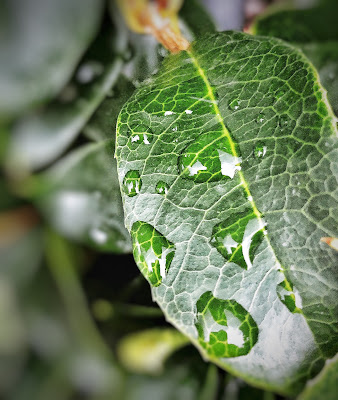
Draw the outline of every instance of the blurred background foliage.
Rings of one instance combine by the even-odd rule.
[[[211,400],[280,399],[278,395],[248,386],[242,381],[203,361],[196,349],[187,343],[187,339],[165,321],[161,311],[152,301],[149,289],[133,260],[129,235],[124,227],[123,212],[114,159],[115,126],[119,110],[137,86],[155,72],[167,52],[151,37],[130,32],[113,2],[98,0],[4,0],[0,5],[0,165],[0,398],[8,400],[98,399],[141,400],[150,398],[160,400]],[[208,31],[247,28],[257,14],[261,14],[270,1],[248,0],[206,1],[186,0],[178,16],[183,34],[191,40]],[[331,38],[319,55],[313,43],[307,43],[306,53],[315,60],[325,76],[323,80],[333,99],[337,99],[338,53],[333,51],[335,39]],[[306,389],[301,400],[315,399],[324,392],[322,383],[316,390]],[[330,365],[322,372],[329,380],[335,379],[334,368]],[[297,37],[286,37],[293,42],[298,42]]]

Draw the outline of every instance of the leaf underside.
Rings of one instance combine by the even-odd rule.
[[[164,311],[169,321],[188,336],[206,358],[259,386],[289,394],[299,391],[306,380],[320,371],[325,359],[336,354],[334,335],[337,329],[337,316],[335,312],[337,255],[319,239],[324,236],[337,236],[337,134],[334,116],[313,67],[299,51],[277,39],[251,36],[237,31],[205,35],[193,43],[188,51],[167,57],[158,74],[141,86],[120,112],[117,129],[117,159],[127,227],[132,233],[135,258],[142,272],[152,285],[153,296]]]

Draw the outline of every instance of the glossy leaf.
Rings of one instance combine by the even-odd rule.
[[[121,253],[130,252],[130,237],[124,227],[122,206],[116,171],[116,163],[113,157],[114,151],[114,144],[113,140],[87,145],[70,154],[40,178],[40,193],[35,200],[47,219],[59,232],[72,239],[86,243],[99,250],[116,252]]]
[[[102,12],[103,1],[99,0],[60,0],[56,2],[52,0],[5,0],[1,5],[1,24],[0,47],[1,58],[0,81],[0,119],[18,115],[25,110],[50,99],[59,92],[71,76],[76,65],[96,33]]]
[[[302,6],[301,2],[292,1],[268,8],[266,12],[258,17],[251,30],[254,34],[273,36],[289,41],[298,46],[309,58],[318,70],[322,84],[328,91],[328,97],[337,116],[338,114],[338,31],[336,20],[336,16],[338,12],[338,3],[334,0],[316,0],[318,1],[308,3]]]
[[[286,394],[298,393],[306,380],[318,373],[327,358],[331,358],[337,350],[334,338],[337,321],[334,311],[337,288],[335,275],[337,254],[319,240],[324,236],[335,236],[337,232],[337,203],[333,195],[337,189],[337,137],[336,120],[313,67],[298,49],[273,38],[258,38],[241,33],[227,32],[206,35],[192,44],[190,51],[167,57],[158,73],[138,89],[122,110],[118,122],[117,153],[119,178],[122,189],[127,228],[132,232],[135,257],[139,267],[152,286],[152,294],[171,322],[191,339],[205,357],[255,385]],[[124,190],[125,178],[137,171],[137,186],[132,195]],[[138,141],[136,147],[131,146],[135,134],[152,135],[152,142]],[[165,183],[167,189],[164,194],[158,192],[158,182]],[[295,300],[294,308],[286,298]],[[140,235],[134,233],[145,227]],[[151,278],[155,270],[157,279]]]

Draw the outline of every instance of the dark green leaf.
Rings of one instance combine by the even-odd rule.
[[[102,12],[103,0],[97,0],[37,0],[6,0],[1,4],[0,21],[0,51],[1,57],[0,88],[0,119],[20,114],[24,110],[49,99],[58,93],[71,76],[75,67],[97,30]]]
[[[113,49],[115,31],[109,27],[105,27],[89,50],[78,68],[72,81],[64,90],[58,99],[54,101],[46,107],[22,119],[14,125],[9,151],[8,160],[9,168],[17,172],[19,168],[31,170],[37,169],[45,166],[62,154],[65,150],[74,140],[99,105],[109,92],[119,77],[123,64],[121,57],[115,54]]]
[[[41,177],[41,184],[46,186],[36,200],[38,205],[47,219],[59,232],[72,239],[86,243],[102,251],[123,252],[130,252],[130,236],[124,227],[122,206],[116,171],[116,162],[114,158],[114,139],[108,141],[87,145],[70,154]]]
[[[307,379],[318,373],[326,358],[332,357],[337,351],[335,336],[337,317],[334,313],[337,290],[336,272],[337,254],[319,240],[324,236],[337,236],[337,164],[337,134],[336,121],[314,68],[297,49],[277,39],[255,37],[241,33],[226,32],[206,36],[193,43],[190,51],[167,57],[159,73],[139,88],[120,113],[118,124],[118,169],[123,198],[127,227],[133,235],[134,255],[140,269],[152,285],[153,298],[157,301],[171,322],[191,339],[205,357],[256,385],[267,389],[289,394],[298,392]],[[162,191],[157,190],[160,181]]]

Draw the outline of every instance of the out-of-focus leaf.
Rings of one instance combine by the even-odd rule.
[[[133,84],[126,79],[122,74],[117,83],[112,90],[110,95],[103,101],[85,127],[84,132],[86,136],[95,141],[110,139],[115,135],[116,123],[118,115],[123,105],[132,94],[135,88]]]
[[[298,400],[336,400],[338,391],[338,358],[337,356],[332,359],[327,361],[323,369],[319,375],[311,381],[309,381],[305,389],[298,398]]]
[[[214,400],[216,397],[212,395],[217,391],[218,384],[217,369],[212,365],[211,372],[208,364],[201,360],[197,352],[189,346],[180,350],[171,357],[166,363],[163,373],[159,376],[149,376],[132,374],[127,376],[123,400],[147,400],[151,399],[162,400]],[[203,396],[208,392],[210,397],[206,398]],[[208,384],[208,391],[204,390]]]
[[[299,2],[293,0],[269,7],[265,13],[259,16],[254,23],[251,30],[254,34],[263,35],[274,36],[285,40],[291,42],[302,50],[318,70],[322,84],[328,91],[328,97],[337,116],[338,114],[338,26],[337,22],[338,4],[337,0],[319,0],[312,2]],[[305,4],[306,8],[301,6]]]
[[[131,251],[130,236],[124,227],[122,203],[118,183],[116,169],[116,162],[114,158],[114,138],[108,141],[86,145],[59,161],[57,165],[41,176],[41,185],[46,185],[42,193],[36,197],[37,204],[46,218],[57,231],[70,238],[87,244],[99,250],[123,253]]]
[[[59,156],[73,141],[99,105],[103,100],[119,77],[123,64],[121,56],[115,54],[114,45],[116,31],[112,28],[106,26],[90,48],[77,70],[72,81],[63,91],[57,100],[53,102],[46,107],[23,118],[14,125],[9,150],[8,160],[9,170],[16,174],[18,170],[34,170],[45,166]]]
[[[203,6],[201,1],[197,0],[185,0],[182,7],[179,12],[180,24],[184,24],[186,28],[181,30],[184,32],[188,29],[195,39],[196,38],[201,35],[208,32],[212,32],[216,30],[215,25],[211,17]]]
[[[181,347],[189,343],[189,339],[176,330],[171,328],[164,329],[154,328],[125,336],[119,343],[118,348],[118,353],[120,362],[129,372],[140,373],[154,375],[162,374],[165,360],[174,352]]]
[[[55,95],[67,81],[72,73],[74,68],[96,32],[102,12],[103,0],[6,0],[1,4],[0,21],[0,51],[1,57],[0,80],[0,119],[19,114],[26,109],[49,99]]]
[[[41,231],[38,227],[20,235],[7,246],[0,244],[0,257],[1,261],[0,266],[0,273],[8,278],[16,287],[21,288],[30,282],[37,270],[42,259],[43,245]],[[18,228],[14,225],[13,230]],[[16,224],[13,220],[13,225]]]
[[[229,375],[226,378],[224,394],[222,400],[275,400],[275,395],[271,392],[267,392],[249,385],[242,380]]]

